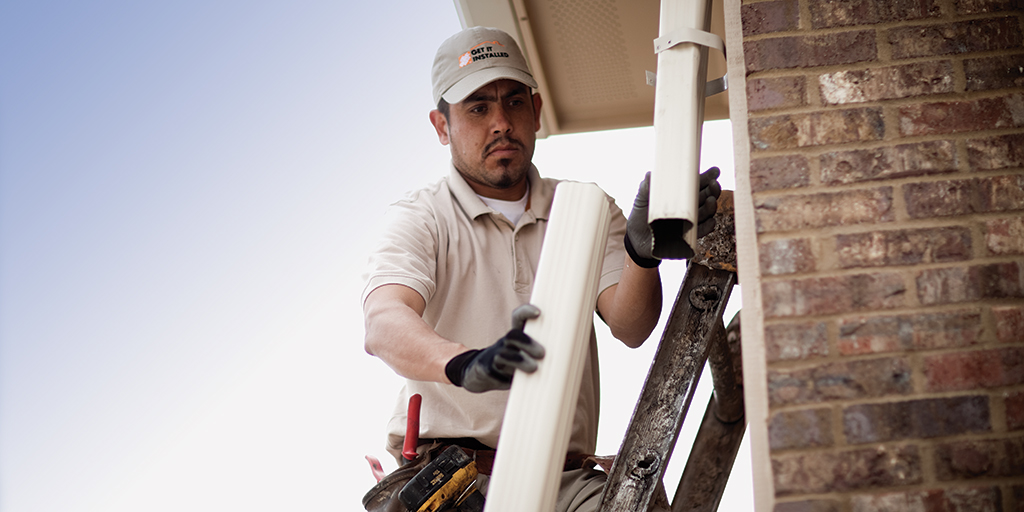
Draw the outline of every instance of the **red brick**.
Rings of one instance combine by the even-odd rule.
[[[986,299],[1019,298],[1024,298],[1024,260],[1015,262],[995,263],[986,265],[972,266],[968,275],[968,281],[976,288],[979,298]]]
[[[985,200],[986,211],[993,212],[1015,211],[1024,210],[1024,174],[997,176],[978,180]]]
[[[907,360],[903,358],[884,358],[876,359],[824,364],[810,368],[769,370],[768,375],[769,402],[772,408],[787,405],[827,402],[837,400],[872,398],[909,394],[912,390],[911,369]]]
[[[782,239],[763,243],[759,245],[759,256],[762,273],[766,275],[776,275],[811,272],[816,269],[816,263],[809,239],[804,238],[798,239]]]
[[[992,170],[1024,167],[1024,133],[1019,133],[992,137],[967,139],[968,161],[971,168],[979,170]]]
[[[840,2],[810,2],[811,19],[813,28],[825,28],[919,19],[941,15],[939,7],[934,0],[848,0]]]
[[[980,487],[978,488],[956,488],[946,489],[944,493],[946,497],[945,508],[940,510],[958,511],[999,512],[1002,510],[1001,503],[1001,493],[999,487]]]
[[[1024,262],[1008,262],[964,267],[953,267],[923,270],[918,273],[916,279],[917,292],[920,303],[924,305],[949,304],[987,299],[1024,298]]]
[[[863,108],[860,109],[830,110],[809,114],[811,121],[810,125],[811,131],[809,139],[812,145],[844,144],[845,143],[878,140],[885,136],[885,128],[880,108]]]
[[[992,312],[996,326],[996,336],[998,341],[1004,343],[1019,343],[1024,342],[1024,306],[997,306],[992,308]]]
[[[941,16],[942,12],[938,1],[934,0],[877,0],[879,7],[880,21],[885,22],[893,22],[936,17]]]
[[[985,211],[983,192],[978,181],[973,179],[965,180],[952,180],[918,183],[910,183],[904,186],[904,196],[908,215],[912,218],[927,218],[947,216],[962,215]]]
[[[986,246],[991,255],[1024,255],[1024,217],[1012,217],[1014,218],[992,219],[985,221],[985,234]]]
[[[841,322],[839,327],[838,348],[842,355],[852,355],[941,348],[964,347],[980,343],[984,329],[980,313],[968,310],[950,312],[863,318]]]
[[[1024,126],[1024,94],[1019,93],[1001,97],[962,101],[951,101],[915,104],[904,106],[898,109],[900,132],[901,136],[910,136],[957,133]]]
[[[997,12],[1015,11],[1019,11],[1022,6],[1020,0],[956,0],[956,4],[957,14],[977,14]]]
[[[879,23],[878,8],[878,2],[874,0],[849,0],[842,2],[811,2],[809,6],[811,17],[811,24],[813,28],[825,28],[869,24],[875,24]]]
[[[789,449],[828,446],[833,445],[832,424],[832,411],[828,408],[815,409],[798,411],[786,411],[773,414],[768,424],[770,451],[777,451]]]
[[[741,5],[741,20],[744,37],[798,29],[799,21],[799,7],[798,2],[794,1],[782,0]]]
[[[955,172],[958,167],[955,147],[951,141],[930,141],[925,142],[861,150],[827,152],[820,157],[822,177],[822,182],[827,184],[856,182]]]
[[[984,330],[981,314],[970,310],[959,310],[959,311],[935,313],[925,313],[909,316],[903,320],[909,323],[912,332],[909,347],[917,350],[960,347],[965,347],[976,344],[981,343]]]
[[[952,442],[940,444],[935,447],[935,457],[936,475],[940,481],[958,480],[982,477],[1024,477],[1024,437],[1009,437],[1011,438],[984,440]]]
[[[1007,426],[1007,430],[1012,431],[1024,429],[1024,391],[1019,391],[1008,393],[1005,398],[1005,406]]]
[[[1000,491],[998,487],[978,487],[974,488],[954,488],[890,492],[873,495],[856,495],[852,497],[852,512],[1002,512]]]
[[[808,500],[789,502],[776,502],[773,512],[841,512],[842,510],[839,502],[835,500],[816,499],[814,500]]]
[[[966,91],[981,91],[1008,88],[1020,89],[1024,87],[1024,53],[1014,55],[1005,55],[974,59],[965,59],[963,63],[967,80]]]
[[[916,280],[917,291],[919,300],[922,304],[927,305],[976,301],[981,298],[977,283],[968,283],[970,272],[968,267],[949,267],[945,268],[925,270],[918,273]]]
[[[888,40],[892,48],[892,58],[897,59],[1001,50],[1011,50],[1020,48],[1024,42],[1019,19],[1014,17],[971,20],[939,25],[932,25],[894,28],[889,30]]]
[[[847,226],[867,223],[890,222],[894,220],[891,186],[872,189],[771,197],[755,201],[756,224],[758,233],[775,232],[831,226]]]
[[[760,78],[748,80],[747,87],[748,110],[752,112],[771,109],[796,107],[807,105],[806,84],[806,78],[802,76],[796,77]],[[755,6],[764,4],[751,4]]]
[[[964,227],[945,227],[941,228],[911,229],[840,235],[835,236],[835,244],[840,268],[913,265],[923,263],[935,263],[967,260],[971,258],[971,248],[972,244],[970,230]]]
[[[901,275],[890,273],[874,273],[820,278],[793,279],[766,283],[762,286],[763,305],[766,318],[791,317],[844,313],[848,312],[898,308],[906,305],[906,287]]]
[[[951,93],[955,91],[953,80],[953,70],[951,62],[944,60],[861,70],[841,71],[819,75],[819,89],[822,101],[825,105],[832,105],[905,98],[931,94]]]
[[[881,108],[867,108],[819,111],[805,114],[795,114],[748,119],[748,125],[753,151],[791,149],[803,147],[882,140],[885,130]]]
[[[960,352],[924,357],[924,370],[928,391],[950,391],[983,389],[1024,384],[1024,347],[1009,347],[996,349]]]
[[[766,360],[771,361],[806,359],[828,355],[828,344],[825,323],[811,322],[809,323],[782,324],[770,325],[765,328],[765,338]]]
[[[984,396],[954,397],[855,405],[843,408],[843,424],[844,434],[849,444],[875,443],[906,439],[925,439],[991,431],[989,399]]]
[[[750,177],[752,192],[758,192],[768,190],[802,187],[809,184],[809,170],[806,158],[798,155],[788,155],[786,156],[762,158],[752,160],[750,166]]]
[[[802,454],[782,454],[771,457],[775,491],[777,496],[842,492],[858,489],[910,485],[923,482],[920,457],[917,446],[906,446],[880,446],[876,448],[852,450],[837,452],[817,452]]]
[[[747,73],[774,69],[785,69],[823,66],[842,65],[875,60],[877,56],[875,34],[873,30],[843,32],[812,36],[792,36],[743,42]]]
[[[904,197],[908,215],[912,218],[926,218],[994,212],[1015,211],[1024,210],[1024,174],[993,177],[916,183],[909,183],[904,186]]]

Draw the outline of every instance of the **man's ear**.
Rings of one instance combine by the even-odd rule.
[[[437,109],[430,111],[429,116],[431,122],[434,127],[440,142],[443,145],[447,145],[450,143],[450,139],[448,129],[448,119],[438,110]]]
[[[542,102],[541,97],[539,93],[534,93],[532,98],[533,100],[535,119],[535,131],[539,131],[541,127],[541,112]]]

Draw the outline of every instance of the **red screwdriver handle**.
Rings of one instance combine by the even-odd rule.
[[[418,456],[416,449],[419,442],[420,420],[420,413],[422,398],[421,394],[414,394],[410,397],[407,414],[407,429],[402,452],[403,458],[407,461],[411,461]]]

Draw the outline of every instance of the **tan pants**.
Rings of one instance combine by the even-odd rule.
[[[598,509],[607,476],[603,471],[592,469],[578,469],[563,472],[558,496],[556,502],[555,512],[594,512]],[[489,477],[481,474],[477,479],[480,490],[485,494],[489,481]],[[670,512],[666,509],[653,506],[648,510],[652,512]]]

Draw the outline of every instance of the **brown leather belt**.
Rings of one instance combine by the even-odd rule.
[[[475,461],[478,473],[489,476],[492,472],[496,451],[472,438],[458,439],[421,439],[420,444],[429,444],[438,443],[444,447],[452,445],[459,446],[471,459]],[[574,470],[584,468],[592,468],[597,464],[592,455],[570,453],[566,455],[563,471]]]

